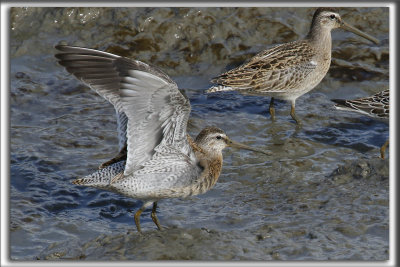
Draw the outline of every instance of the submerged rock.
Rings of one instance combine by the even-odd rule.
[[[331,179],[338,184],[345,183],[349,182],[354,179],[362,179],[379,181],[388,180],[389,178],[389,160],[387,159],[383,160],[378,158],[375,159],[374,158],[370,159],[363,159],[352,161],[347,161],[332,172],[329,177]]]

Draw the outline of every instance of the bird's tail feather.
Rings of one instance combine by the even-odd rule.
[[[206,89],[206,93],[210,93],[226,91],[231,91],[235,90],[234,88],[227,86],[221,85],[217,85],[212,87],[207,90]]]
[[[113,164],[84,177],[73,180],[72,183],[78,185],[89,186],[97,188],[107,188],[114,177],[125,170],[125,161],[120,161],[118,162]]]
[[[356,111],[360,112],[360,111],[354,108],[347,100],[343,99],[332,99],[330,100],[337,104],[335,104],[334,107],[339,110],[352,111]]]
[[[346,101],[345,99],[331,99],[331,101],[335,102],[337,105],[342,106],[347,106]]]

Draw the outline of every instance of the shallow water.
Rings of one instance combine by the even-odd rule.
[[[314,8],[260,8],[15,8],[11,10],[11,20],[10,161],[10,251],[12,260],[51,259],[124,260],[160,260],[173,259],[220,260],[387,260],[389,256],[389,161],[379,159],[379,148],[388,137],[388,125],[363,116],[334,109],[330,98],[354,98],[369,95],[388,88],[389,73],[388,8],[342,8],[341,13],[344,20],[382,41],[377,45],[340,30],[333,31],[333,58],[329,73],[317,88],[296,100],[296,113],[303,121],[303,128],[297,129],[289,114],[290,103],[276,101],[277,120],[272,123],[267,112],[269,97],[242,96],[236,92],[206,95],[202,91],[211,85],[209,80],[223,71],[237,65],[268,46],[301,38],[307,33]],[[150,218],[150,210],[140,216],[144,235],[136,234],[133,215],[142,203],[110,192],[71,185],[71,179],[89,174],[117,153],[118,145],[113,107],[57,65],[54,58],[54,45],[60,42],[94,48],[127,56],[159,66],[175,80],[189,98],[193,107],[188,130],[193,137],[207,124],[223,128],[232,139],[274,152],[272,157],[245,151],[225,149],[223,171],[216,186],[205,194],[184,199],[167,199],[159,202],[158,217],[165,230],[159,233]]]

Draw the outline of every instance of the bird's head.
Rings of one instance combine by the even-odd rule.
[[[266,151],[259,149],[254,148],[232,140],[226,135],[224,131],[216,127],[206,127],[197,136],[195,141],[198,146],[202,148],[202,150],[208,153],[213,154],[221,154],[222,150],[227,147],[232,147],[244,149],[270,155],[270,153]]]

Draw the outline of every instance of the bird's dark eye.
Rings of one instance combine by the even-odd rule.
[[[336,18],[334,14],[330,15],[330,17],[332,20]]]
[[[220,140],[222,137],[220,136],[216,136],[216,139]]]

